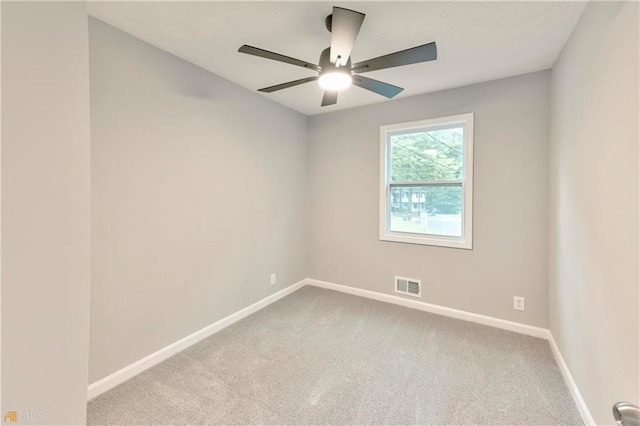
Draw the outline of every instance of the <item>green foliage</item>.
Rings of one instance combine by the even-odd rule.
[[[391,136],[391,181],[424,181],[457,180],[461,178],[463,169],[463,141],[461,128],[429,131]]]
[[[453,181],[462,179],[463,169],[463,136],[461,128],[452,128],[391,136],[390,150],[391,168],[391,182],[440,181]],[[397,188],[393,191],[394,196],[392,211],[412,213],[423,211],[451,214],[460,213],[461,209],[462,195],[460,186],[427,186],[423,187],[413,187]]]

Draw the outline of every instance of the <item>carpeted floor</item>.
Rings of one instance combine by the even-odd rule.
[[[516,424],[537,425],[582,424],[580,416],[559,371],[548,343],[544,340],[319,288],[305,287],[193,346],[91,401],[88,407],[88,425],[125,424],[163,425],[204,424],[457,424]]]

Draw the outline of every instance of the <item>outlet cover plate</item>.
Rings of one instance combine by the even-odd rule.
[[[514,307],[513,305],[514,310],[525,311],[525,299],[524,297],[520,297],[514,296]]]

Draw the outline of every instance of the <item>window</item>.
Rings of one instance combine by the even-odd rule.
[[[472,244],[473,113],[459,115],[381,127],[381,184],[380,207],[380,240],[470,249]]]

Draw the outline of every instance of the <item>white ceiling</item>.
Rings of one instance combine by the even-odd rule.
[[[366,18],[352,53],[353,63],[434,41],[438,49],[438,61],[372,72],[364,75],[405,88],[399,98],[546,69],[552,66],[586,6],[584,2],[375,2],[157,2],[89,2],[89,14],[137,37],[236,83],[252,90],[314,75],[312,71],[286,64],[238,53],[237,49],[244,43],[317,64],[320,52],[330,44],[330,34],[323,24],[333,5],[345,7],[365,13]],[[387,101],[384,97],[353,86],[340,94],[337,105],[320,108],[322,92],[316,82],[262,95],[307,115]]]

